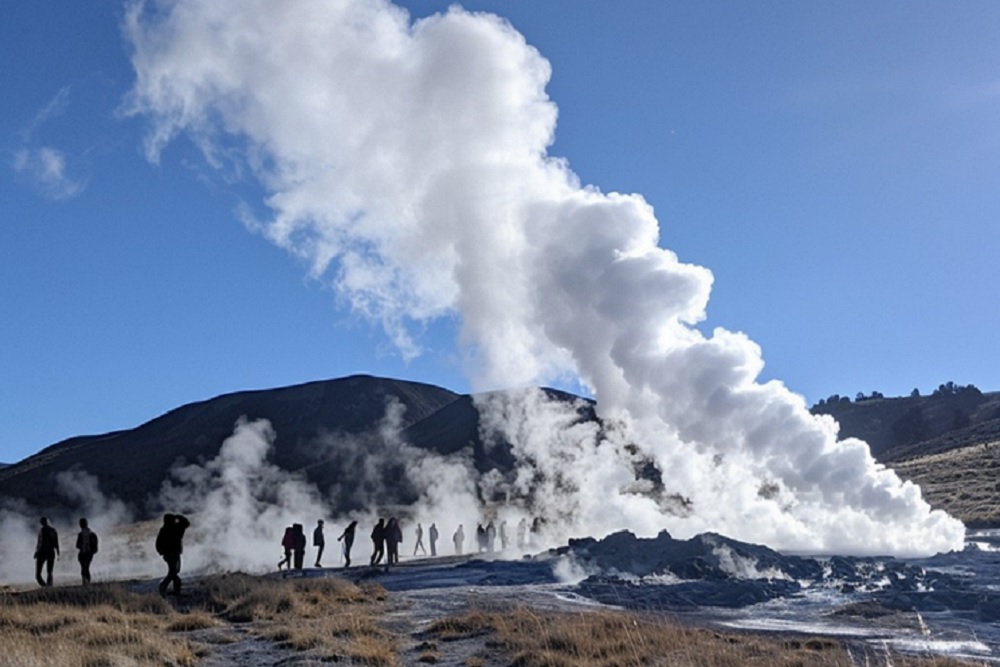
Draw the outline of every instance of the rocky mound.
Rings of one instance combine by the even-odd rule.
[[[807,589],[833,589],[849,597],[889,610],[931,612],[948,610],[985,623],[1000,620],[1000,580],[965,577],[950,573],[975,561],[976,571],[1000,573],[1000,553],[971,547],[960,554],[944,554],[917,563],[888,558],[829,557],[817,558],[784,555],[766,547],[745,543],[712,533],[700,534],[688,540],[676,540],[664,531],[654,538],[644,539],[627,532],[619,532],[600,540],[589,538],[571,541],[569,545],[550,553],[569,558],[592,574],[577,585],[577,593],[600,602],[639,609],[682,610],[708,606],[736,608],[803,593]]]

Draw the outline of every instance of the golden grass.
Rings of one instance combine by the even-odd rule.
[[[244,626],[257,636],[272,642],[277,648],[303,654],[318,660],[345,660],[360,664],[390,667],[396,664],[396,641],[377,621],[386,594],[378,585],[362,587],[334,578],[288,582],[236,574],[205,578],[190,585],[181,611],[155,594],[138,594],[123,584],[104,584],[88,587],[54,587],[19,593],[0,593],[0,664],[12,667],[193,667],[216,646],[240,640],[232,628]],[[199,632],[197,641],[183,634]]]
[[[612,611],[588,611],[577,613],[539,613],[523,607],[507,610],[491,611],[475,610],[433,622],[427,632],[444,642],[481,637],[486,651],[502,651],[511,667],[619,667],[660,665],[674,667],[852,667],[856,661],[837,641],[823,637],[793,638],[747,633],[724,633],[708,629],[688,627],[658,616]],[[891,656],[894,667],[955,667],[970,664],[946,659],[927,659]],[[465,660],[469,667],[485,664],[484,657],[474,656]]]

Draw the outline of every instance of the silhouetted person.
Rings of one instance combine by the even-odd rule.
[[[495,549],[496,529],[493,521],[490,521],[485,530],[485,540],[486,551],[489,553],[493,553]]]
[[[373,551],[369,565],[373,566],[381,562],[385,551],[386,529],[383,517],[379,519],[371,534],[371,538],[373,543]]]
[[[295,570],[301,570],[303,566],[304,556],[307,545],[307,542],[302,524],[295,523],[293,526],[293,561]]]
[[[385,538],[387,557],[386,570],[391,565],[398,564],[399,558],[398,548],[403,539],[402,531],[396,518],[392,516],[386,526],[385,533]]]
[[[318,568],[322,567],[321,561],[325,546],[325,538],[323,530],[324,522],[321,518],[317,523],[317,525],[313,532],[313,546],[318,548],[315,565]]]
[[[349,567],[351,563],[350,558],[351,549],[355,538],[355,532],[357,525],[357,521],[352,521],[345,529],[337,541],[343,541],[343,554],[345,562],[345,567]]]
[[[80,531],[77,536],[76,545],[78,552],[78,559],[81,569],[82,584],[86,585],[91,582],[90,566],[94,556],[98,550],[98,538],[96,534],[88,528],[88,522],[86,518],[79,518]]]
[[[509,537],[506,520],[502,520],[499,529],[499,535],[501,543],[501,549],[506,550],[509,545]]]
[[[527,524],[526,520],[523,516],[518,523],[516,531],[516,544],[519,549],[523,549],[526,544],[526,538]]]
[[[432,523],[430,527],[428,532],[431,556],[433,557],[437,555],[436,544],[439,537],[439,533],[435,523]]]
[[[418,549],[426,555],[427,553],[422,541],[423,533],[422,525],[418,522],[416,530],[416,540],[413,555],[416,556]]]
[[[481,553],[485,550],[486,546],[486,532],[482,524],[477,524],[476,533],[477,548],[479,553]]]
[[[53,571],[54,563],[60,551],[57,531],[49,525],[46,517],[40,517],[40,526],[34,556],[36,566],[35,571],[36,580],[40,586],[53,586]],[[46,580],[42,578],[43,565],[46,570]]]
[[[181,569],[181,556],[183,552],[183,536],[190,523],[188,519],[181,514],[164,514],[163,524],[157,536],[155,545],[157,553],[161,555],[168,567],[167,576],[160,582],[159,591],[162,596],[166,595],[168,587],[172,583],[174,595],[180,595],[182,582],[179,573]]]
[[[292,525],[285,528],[281,543],[284,553],[284,557],[278,564],[278,570],[281,571],[283,567],[290,570],[292,565],[292,552],[294,545],[294,534]]]
[[[463,545],[465,537],[463,527],[461,523],[453,536],[453,541],[455,549],[455,553],[458,555],[462,555],[463,551]]]

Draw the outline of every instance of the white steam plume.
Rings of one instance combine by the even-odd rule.
[[[682,520],[625,488],[627,457],[613,456],[624,444],[579,441],[568,461],[544,454],[558,435],[508,422],[497,427],[533,434],[515,443],[520,451],[580,477],[558,491],[578,488],[579,527],[603,530],[627,526],[648,534],[664,526],[681,534],[707,528],[781,548],[836,552],[918,554],[962,547],[962,523],[928,507],[917,488],[876,464],[863,442],[838,440],[834,422],[809,415],[803,399],[776,382],[758,384],[762,352],[744,335],[718,329],[708,338],[691,326],[703,319],[713,276],[658,246],[660,230],[651,208],[639,195],[606,194],[580,184],[566,162],[547,155],[555,130],[556,108],[545,93],[549,63],[501,18],[456,9],[411,23],[407,12],[382,0],[219,3],[213,0],[169,0],[131,6],[125,25],[137,78],[125,110],[150,119],[146,151],[152,161],[181,132],[198,142],[210,164],[244,161],[268,193],[269,219],[249,222],[274,242],[310,262],[314,274],[328,277],[356,310],[381,322],[405,356],[420,354],[410,326],[457,312],[472,374],[480,386],[512,386],[574,376],[593,390],[602,414],[663,471],[667,489],[690,502],[691,514]],[[539,419],[546,409],[528,400],[521,417]],[[591,489],[599,489],[604,502],[593,502]]]

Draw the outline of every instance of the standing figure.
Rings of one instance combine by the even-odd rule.
[[[502,520],[499,529],[499,535],[501,543],[501,549],[506,550],[509,545],[509,537],[506,520]]]
[[[57,531],[49,525],[46,517],[40,517],[41,527],[38,534],[34,556],[36,566],[35,571],[36,580],[40,586],[53,586],[53,571],[54,563],[60,551]],[[42,580],[42,571],[44,565],[46,572],[46,579]]]
[[[307,545],[307,542],[302,524],[296,523],[293,526],[293,561],[295,570],[301,570],[303,567],[304,556]]]
[[[355,537],[355,532],[357,524],[357,521],[352,521],[345,529],[341,535],[336,539],[343,542],[342,551],[345,562],[345,567],[349,567],[351,562],[350,557],[351,550]]]
[[[293,530],[292,526],[289,526],[285,529],[281,543],[284,553],[284,557],[278,564],[278,570],[281,571],[283,566],[289,570],[291,569],[292,557],[292,553],[294,542]]]
[[[318,548],[315,565],[316,568],[322,568],[321,561],[325,546],[325,538],[323,530],[324,522],[321,518],[317,523],[317,525],[313,532],[313,546]]]
[[[464,530],[461,523],[453,536],[453,541],[456,555],[462,555],[463,551],[463,544],[465,539]]]
[[[418,549],[423,552],[424,555],[428,554],[422,542],[423,532],[422,525],[418,522],[416,530],[416,541],[413,554],[416,557]]]
[[[478,553],[485,551],[486,545],[486,532],[484,528],[480,522],[476,529],[476,538]]]
[[[527,525],[526,520],[523,516],[517,525],[516,534],[516,544],[519,549],[523,549],[526,545],[526,535]]]
[[[371,538],[373,543],[373,552],[370,561],[370,565],[374,566],[382,561],[385,549],[386,529],[383,517],[379,519],[371,534]]]
[[[492,554],[495,550],[496,529],[492,519],[488,524],[485,530],[485,539],[486,551]]]
[[[79,518],[80,531],[77,536],[76,547],[78,550],[78,561],[80,565],[82,581],[84,585],[88,585],[91,581],[90,565],[94,556],[98,550],[98,538],[96,534],[88,528],[88,522],[86,518]]]
[[[403,539],[402,531],[396,518],[392,517],[387,524],[385,532],[385,537],[387,556],[387,571],[389,565],[398,564],[399,559],[398,548]]]
[[[183,552],[183,536],[190,523],[187,518],[179,514],[175,515],[169,513],[164,515],[163,524],[158,533],[155,545],[157,553],[161,555],[168,567],[167,576],[160,582],[159,589],[161,597],[166,595],[168,586],[172,583],[174,595],[180,595],[182,583],[179,573],[181,569],[181,556]]]
[[[429,539],[431,556],[433,557],[437,556],[436,543],[439,537],[439,533],[435,523],[432,523],[429,529]]]

